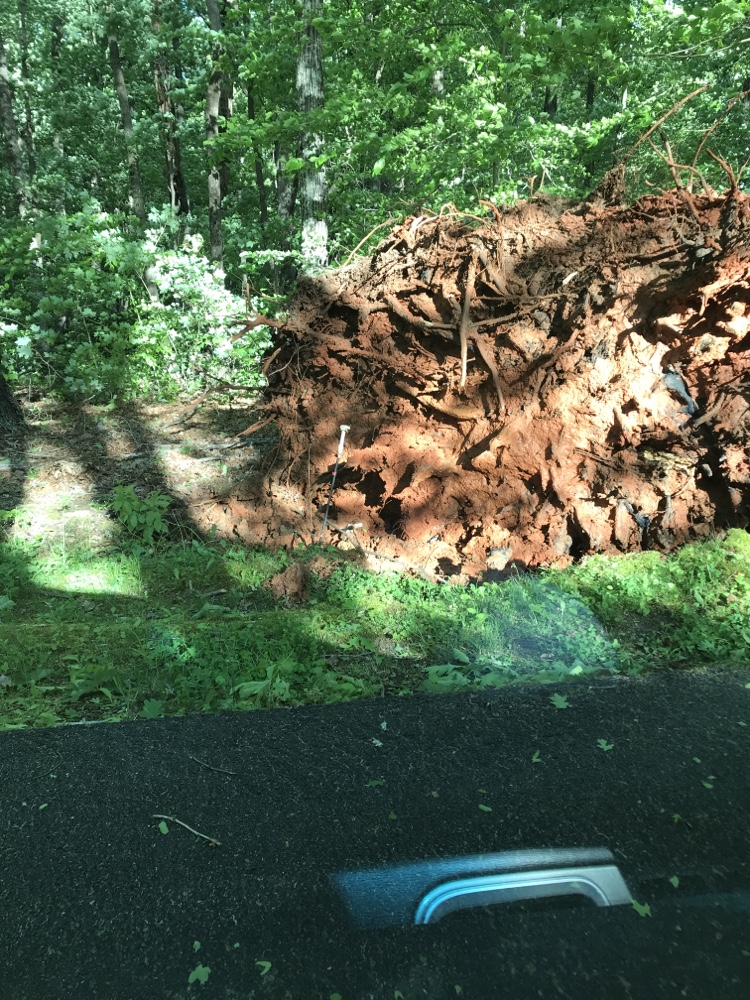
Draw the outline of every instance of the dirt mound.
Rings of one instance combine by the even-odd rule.
[[[453,214],[408,219],[393,230],[370,258],[301,283],[287,323],[277,331],[267,362],[269,389],[263,417],[276,420],[280,435],[262,481],[245,501],[253,509],[237,528],[250,541],[276,542],[318,537],[343,423],[350,427],[333,497],[329,539],[417,568],[435,577],[488,578],[514,565],[566,564],[588,552],[627,552],[648,547],[664,550],[730,525],[747,525],[750,496],[750,201],[735,189],[718,198],[698,198],[681,191],[643,198],[628,208],[537,199],[501,214],[489,205],[486,219]]]

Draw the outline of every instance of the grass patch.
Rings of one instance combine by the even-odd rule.
[[[336,702],[389,694],[487,689],[526,680],[552,682],[567,678],[750,661],[750,534],[731,530],[724,540],[690,545],[669,557],[648,553],[611,558],[594,556],[570,570],[518,576],[504,583],[464,588],[440,586],[394,574],[370,574],[336,550],[309,548],[293,553],[252,550],[225,542],[137,545],[101,553],[75,549],[44,551],[36,544],[10,540],[0,544],[0,728]],[[276,597],[266,584],[294,564],[307,565],[306,590],[298,602]]]

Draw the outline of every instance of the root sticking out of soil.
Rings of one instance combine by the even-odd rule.
[[[292,545],[295,536],[317,541],[343,423],[350,427],[334,493],[328,541],[365,551],[373,564],[407,566],[435,578],[494,579],[514,568],[567,564],[588,553],[670,548],[729,526],[747,525],[750,497],[750,201],[735,189],[715,198],[697,197],[680,190],[609,208],[601,200],[575,204],[542,197],[501,214],[496,208],[485,221],[457,215],[410,218],[395,228],[369,259],[301,281],[288,321],[276,332],[268,358],[269,393],[252,421],[274,417],[280,437],[263,470],[248,487],[233,530],[248,542]]]

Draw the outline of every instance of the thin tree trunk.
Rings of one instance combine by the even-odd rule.
[[[12,393],[0,368],[0,428],[6,432],[19,430],[23,426],[24,422],[22,411],[18,403]]]
[[[190,210],[186,184],[182,169],[181,146],[176,127],[177,118],[169,90],[169,75],[167,57],[164,49],[160,44],[154,59],[153,73],[160,118],[160,128],[165,153],[167,193],[173,210],[178,214],[188,215]],[[152,28],[157,37],[160,31],[159,10],[160,0],[155,0],[152,18]]]
[[[557,94],[553,92],[551,86],[546,86],[543,109],[544,113],[549,115],[550,119],[554,120],[557,114],[558,108],[558,98]]]
[[[205,132],[209,159],[208,174],[209,253],[212,260],[223,270],[223,247],[221,223],[221,176],[214,146],[219,133],[218,118],[220,109],[223,74],[220,67],[221,47],[218,37],[214,45],[212,56],[212,68],[207,90],[205,113]],[[217,0],[207,0],[206,4],[210,28],[215,32],[221,32],[221,20]]]
[[[297,201],[299,173],[289,176],[284,169],[291,153],[284,143],[275,142],[274,153],[277,205],[277,214],[283,228],[283,235],[280,241],[280,249],[289,252],[292,243],[293,221]],[[292,289],[298,273],[293,258],[289,255],[281,265],[274,264],[274,285],[276,294],[288,294]]]
[[[218,129],[220,136],[225,133],[233,112],[233,83],[223,76],[219,107],[219,120]],[[228,196],[230,183],[230,161],[226,156],[222,155],[219,169],[220,175],[222,202]]]
[[[109,58],[120,109],[123,131],[125,138],[130,190],[130,207],[142,224],[146,224],[146,211],[138,157],[133,138],[133,129],[132,118],[127,89],[122,69],[118,41],[115,35],[108,35]]]
[[[28,180],[24,169],[22,149],[17,127],[13,103],[13,93],[8,70],[4,39],[0,34],[0,117],[8,167],[14,182],[18,214],[23,218],[27,213],[29,206],[29,195]]]
[[[256,184],[258,190],[260,226],[262,231],[268,220],[268,203],[264,177],[263,163],[258,146],[254,142],[253,146]],[[248,119],[254,122],[256,115],[253,91],[253,81],[251,78],[247,85],[247,105]]]
[[[277,209],[279,217],[286,223],[290,223],[295,213],[298,191],[298,173],[291,176],[286,173],[286,165],[291,153],[284,143],[276,142],[274,148],[274,159],[276,170]]]
[[[300,204],[302,220],[302,255],[311,267],[324,267],[327,262],[327,243],[328,233],[326,219],[326,180],[324,168],[314,165],[311,161],[322,153],[323,145],[322,137],[309,129],[307,123],[302,138],[302,157],[306,165],[301,172],[300,183]],[[321,0],[302,0],[302,19],[306,25],[298,58],[296,83],[298,106],[304,117],[322,106],[324,98],[322,43],[321,36],[312,23],[314,19],[321,15]]]
[[[595,85],[596,81],[593,73],[590,73],[587,80],[586,103],[586,119],[589,123],[592,121],[595,95]]]
[[[58,94],[62,92],[64,85],[63,81],[64,77],[60,67],[60,54],[62,46],[62,18],[58,15],[54,15],[52,22],[52,29],[50,53],[51,68],[53,84]],[[64,144],[58,128],[58,114],[57,109],[53,108],[50,115],[50,121],[52,129],[52,143],[56,156],[55,169],[64,172],[65,154]],[[66,207],[64,197],[65,184],[56,185],[56,194],[55,199],[57,212],[61,215],[66,214]]]
[[[28,63],[28,37],[27,14],[27,0],[20,0],[19,4],[21,24],[21,77],[23,85],[24,119],[24,141],[29,181],[33,183],[36,172],[36,157],[33,120],[29,92],[31,82]]]

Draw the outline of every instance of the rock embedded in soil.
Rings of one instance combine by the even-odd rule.
[[[515,567],[563,566],[587,554],[669,549],[731,526],[747,526],[750,497],[750,203],[742,194],[692,199],[695,215],[677,192],[643,198],[627,208],[591,204],[525,203],[481,221],[467,217],[407,218],[366,260],[301,281],[286,324],[274,333],[264,416],[274,415],[280,438],[247,501],[254,510],[239,532],[253,542],[318,539],[342,425],[349,424],[344,461],[336,478],[328,540],[437,578],[493,579]],[[736,199],[732,234],[721,231],[728,197]]]

